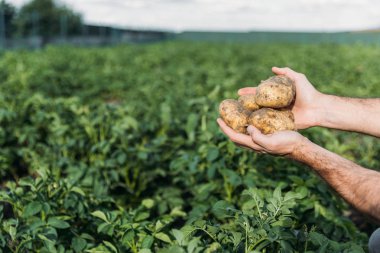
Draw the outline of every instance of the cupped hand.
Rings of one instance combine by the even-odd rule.
[[[297,129],[303,129],[318,125],[318,106],[321,104],[320,101],[323,94],[316,90],[312,84],[308,80],[304,74],[296,72],[289,68],[283,68],[273,67],[272,70],[274,74],[281,75],[285,75],[290,78],[295,82],[296,88],[296,98],[294,103],[291,108],[295,118],[295,122]],[[257,87],[246,87],[248,88],[243,88],[238,91],[238,95],[255,94]]]
[[[308,139],[303,136],[297,132],[293,131],[282,131],[276,132],[272,134],[266,135],[262,134],[258,129],[252,126],[248,126],[247,130],[249,135],[238,133],[226,125],[226,124],[220,117],[217,121],[221,129],[229,138],[233,142],[238,145],[252,150],[259,153],[267,153],[277,155],[286,156],[290,156],[295,152],[297,148],[301,146]]]

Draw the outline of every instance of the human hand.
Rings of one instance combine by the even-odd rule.
[[[232,141],[239,146],[247,148],[259,153],[267,153],[276,155],[287,156],[292,156],[297,149],[302,146],[304,142],[309,140],[297,132],[293,131],[279,131],[269,135],[264,135],[256,128],[250,125],[247,129],[249,135],[238,133],[226,125],[226,124],[222,119],[218,118],[217,121],[221,129],[230,139]]]
[[[304,74],[296,72],[289,68],[281,68],[273,67],[272,70],[274,74],[281,75],[285,75],[293,80],[294,80],[296,88],[296,98],[294,104],[290,107],[293,113],[295,118],[295,122],[297,129],[303,129],[318,125],[319,120],[318,117],[318,106],[320,105],[320,101],[323,94],[316,90],[312,84],[308,80]],[[238,95],[255,94],[256,91],[256,87],[246,87],[248,88],[243,88],[238,91]]]

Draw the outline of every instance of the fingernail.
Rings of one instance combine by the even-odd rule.
[[[249,125],[247,129],[248,133],[251,134],[254,130],[253,126]]]

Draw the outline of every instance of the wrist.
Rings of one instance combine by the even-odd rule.
[[[302,158],[304,158],[305,151],[310,144],[312,144],[312,142],[307,138],[303,136],[301,136],[300,140],[295,144],[293,148],[291,154],[290,152],[289,157],[293,159],[298,161],[302,161]]]
[[[312,118],[311,127],[320,126],[324,126],[326,119],[327,109],[326,105],[329,104],[329,95],[324,94],[320,92],[318,92],[314,99],[314,100],[316,103],[311,109],[313,117]]]

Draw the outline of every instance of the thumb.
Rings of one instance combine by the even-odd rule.
[[[294,80],[295,78],[296,80],[297,74],[299,74],[299,73],[293,70],[288,67],[281,68],[277,67],[272,67],[272,72],[276,74],[277,75],[285,75]]]
[[[272,67],[272,72],[278,75],[285,75],[287,73],[286,68]]]
[[[247,131],[250,135],[253,141],[254,142],[259,145],[264,147],[268,144],[269,140],[269,137],[261,133],[260,130],[255,127],[251,125],[249,125],[247,129]]]

